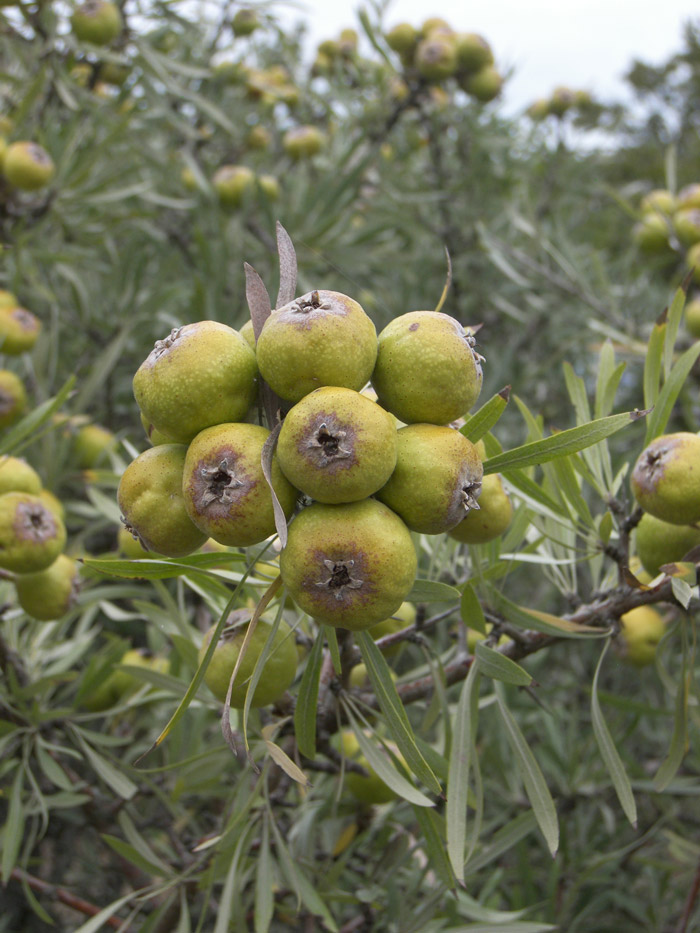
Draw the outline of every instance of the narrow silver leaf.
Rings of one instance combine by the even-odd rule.
[[[280,270],[280,281],[276,307],[279,308],[291,302],[295,296],[297,280],[297,256],[291,238],[281,223],[277,221],[276,228]]]
[[[278,423],[272,430],[263,447],[261,457],[261,463],[263,472],[271,493],[275,520],[275,524],[281,545],[284,549],[287,543],[287,522],[285,514],[273,488],[271,475],[272,461],[282,424]]]
[[[250,312],[256,341],[257,341],[264,324],[272,310],[268,292],[262,280],[256,271],[246,262],[244,266],[246,281],[246,297]]]

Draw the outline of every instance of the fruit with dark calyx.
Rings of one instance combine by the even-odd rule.
[[[463,543],[480,544],[490,542],[503,534],[510,524],[513,512],[512,504],[499,474],[491,474],[483,477],[481,491],[478,502],[480,509],[471,511],[462,521],[448,532],[451,537]]]
[[[641,201],[640,208],[643,214],[658,213],[671,216],[679,206],[671,192],[666,189],[653,189]],[[698,204],[693,206],[700,206],[700,201]]]
[[[494,57],[490,45],[482,36],[472,33],[458,33],[456,37],[456,47],[458,67],[462,71],[469,73],[476,73],[486,66],[494,64]]]
[[[408,55],[412,54],[418,42],[418,32],[411,24],[403,22],[398,24],[385,34],[385,40],[390,48],[401,55]]]
[[[25,492],[35,495],[39,495],[42,487],[41,480],[37,472],[26,460],[8,455],[0,456],[0,495],[10,492]]]
[[[503,83],[503,77],[494,66],[486,66],[470,76],[462,83],[465,91],[482,103],[487,103],[495,99],[500,93]]]
[[[256,11],[253,9],[245,8],[237,11],[234,15],[231,21],[231,26],[235,37],[246,37],[250,35],[259,28],[261,24]]]
[[[119,36],[123,27],[122,17],[118,6],[108,0],[88,0],[84,4],[77,8],[71,16],[71,24],[73,32],[78,40],[101,46],[108,45]]]
[[[679,240],[686,246],[692,245],[700,241],[700,209],[695,208],[677,211],[673,218],[673,227]]]
[[[100,465],[107,465],[109,461],[109,454],[116,449],[117,443],[115,436],[107,429],[95,424],[88,424],[78,430],[75,435],[73,443],[73,449],[76,462],[80,469],[92,469]]]
[[[680,561],[687,553],[700,546],[700,529],[687,525],[672,524],[663,521],[649,514],[644,514],[636,529],[635,534],[637,554],[645,570],[654,578],[660,573],[660,566]]]
[[[51,158],[43,147],[33,142],[25,141],[18,141],[8,146],[3,162],[3,173],[9,184],[20,190],[30,192],[36,191],[47,186],[53,177],[56,168]]]
[[[366,629],[392,615],[400,606],[412,588],[417,568],[417,560],[410,532],[398,516],[383,504],[372,498],[360,502],[340,505],[313,504],[301,512],[290,525],[287,545],[280,554],[280,568],[283,581],[297,605],[319,622],[352,630]]]
[[[195,526],[188,516],[182,491],[183,475],[187,448],[182,445],[160,445],[145,451],[129,464],[121,477],[117,492],[117,500],[127,529],[137,535],[146,549],[168,557],[179,557],[193,553],[202,545],[208,536]]]
[[[310,158],[318,153],[326,146],[327,140],[326,134],[317,127],[309,125],[289,129],[284,135],[282,142],[283,148],[288,155],[295,159]]]
[[[386,636],[399,632],[415,623],[417,614],[416,608],[411,602],[403,602],[399,608],[388,618],[374,625],[368,631],[375,642]],[[386,657],[393,657],[397,655],[403,646],[404,642],[400,642],[380,649]]]
[[[633,241],[642,251],[650,253],[661,253],[669,249],[669,225],[667,221],[660,213],[649,213],[638,223],[633,227],[632,234]]]
[[[454,528],[473,509],[478,509],[483,473],[483,466],[476,447],[458,431],[448,427],[420,423],[407,426],[398,430],[398,454],[396,467],[390,479],[377,493],[377,498],[396,512],[412,531],[429,534],[438,534]]]
[[[16,573],[31,573],[45,569],[52,564],[63,550],[66,542],[66,531],[62,521],[50,510],[38,496],[21,492],[10,492],[0,496],[0,567]]]
[[[374,324],[357,302],[338,292],[319,290],[304,295],[275,311],[266,320],[257,343],[256,354],[261,375],[281,398],[296,403],[313,390],[322,386],[334,386],[360,390],[372,374],[377,352],[377,338]]]
[[[174,329],[168,337],[157,342],[153,350],[135,374],[133,384],[135,398],[142,413],[157,430],[181,443],[187,443],[204,428],[216,424],[241,420],[255,401],[257,390],[257,367],[254,354],[244,337],[231,328],[214,321],[202,321]]]
[[[50,621],[61,618],[75,605],[79,591],[79,578],[77,561],[64,554],[60,554],[50,566],[43,570],[26,574],[18,574],[14,581],[19,604],[27,614],[40,621]]]
[[[16,422],[27,411],[27,398],[25,389],[23,384],[17,375],[9,370],[0,370],[0,428],[8,427]]]
[[[341,29],[338,40],[338,48],[340,55],[346,58],[351,58],[357,52],[358,42],[358,35],[355,29],[349,28]]]
[[[442,81],[454,75],[457,70],[457,50],[454,36],[433,33],[419,43],[415,53],[415,63],[421,75],[429,82],[437,82]]]
[[[482,380],[481,358],[474,348],[476,340],[453,318],[440,312],[418,311],[407,313],[391,321],[379,335],[377,359],[371,380],[381,405],[405,423],[424,422],[444,425],[464,415],[473,406],[481,390]]]
[[[227,546],[249,546],[260,542],[275,533],[275,525],[272,498],[261,467],[261,452],[270,432],[262,426],[242,423],[224,423],[205,429],[194,438],[187,451],[182,486],[185,506],[190,519],[206,535]],[[273,486],[287,518],[293,513],[298,493],[281,472],[276,455],[272,461],[272,478]]]
[[[638,458],[631,475],[631,489],[639,505],[647,512],[663,521],[681,525],[688,525],[700,521],[700,436],[687,432],[679,432],[658,437],[649,444]]]
[[[0,353],[13,356],[19,355],[32,349],[41,331],[41,324],[38,318],[28,310],[15,305],[15,307],[0,307]]]
[[[360,802],[370,805],[378,805],[390,802],[396,798],[394,791],[380,779],[378,775],[372,770],[360,749],[359,743],[354,733],[346,729],[341,735],[341,746],[343,755],[350,760],[364,768],[368,772],[367,776],[351,770],[346,770],[344,778],[344,785],[348,792]],[[388,745],[399,760],[403,760],[397,748],[392,745]]]
[[[640,668],[653,663],[655,658],[658,645],[665,632],[665,623],[659,612],[650,605],[642,605],[631,610],[620,617],[620,626],[619,637],[614,644],[623,660],[632,665]]]
[[[692,337],[700,339],[700,298],[696,297],[687,303],[684,310],[685,322],[685,326],[688,333]]]
[[[351,502],[366,498],[382,487],[390,477],[396,464],[397,450],[397,433],[394,418],[377,404],[351,389],[335,387],[322,387],[304,397],[286,415],[278,441],[277,454],[282,471],[292,484],[314,500],[326,503]]]
[[[279,700],[295,679],[298,660],[295,638],[287,624],[281,621],[271,643],[269,652],[253,694],[251,706],[256,707],[267,706]],[[204,678],[208,687],[221,703],[225,701],[230,679],[239,656],[252,614],[251,610],[243,609],[232,613],[215,649]],[[234,682],[231,699],[231,708],[243,709],[250,680],[272,630],[272,623],[264,618],[259,618]],[[210,643],[215,625],[206,634],[199,653],[200,664]]]
[[[241,165],[224,165],[215,172],[212,183],[222,205],[227,208],[236,208],[241,206],[245,198],[254,194],[256,186],[256,176],[251,168]]]

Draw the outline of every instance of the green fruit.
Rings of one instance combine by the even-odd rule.
[[[276,532],[272,499],[261,465],[261,452],[270,432],[261,426],[242,423],[224,423],[205,429],[194,438],[187,451],[182,485],[185,507],[192,522],[208,537],[228,546],[247,546],[258,543]],[[287,518],[293,513],[298,494],[281,472],[276,458],[272,459],[272,483]]]
[[[172,444],[154,447],[143,452],[126,468],[120,480],[117,492],[117,500],[127,529],[137,534],[146,549],[170,557],[185,556],[197,550],[208,537],[190,521],[183,496],[182,488],[186,451],[185,446]]]
[[[665,622],[657,610],[650,606],[642,605],[631,610],[620,617],[621,626],[619,634],[621,641],[617,643],[622,659],[637,667],[644,667],[654,662],[658,645],[665,632]]]
[[[492,66],[486,66],[465,80],[463,86],[467,93],[474,97],[482,103],[488,103],[497,97],[502,89],[503,79],[500,73]]]
[[[453,31],[450,25],[445,19],[438,17],[430,17],[423,22],[420,32],[421,37],[426,38],[434,33],[452,35]]]
[[[678,192],[677,201],[677,205],[678,209],[685,209],[700,208],[700,184],[694,183],[683,188]]]
[[[536,122],[542,121],[550,115],[549,104],[549,100],[542,98],[541,99],[535,100],[526,111],[529,118]]]
[[[0,428],[8,427],[16,422],[25,413],[27,406],[27,398],[23,383],[16,374],[8,370],[0,370]]]
[[[95,712],[101,712],[117,704],[121,699],[126,699],[144,685],[142,681],[126,670],[117,669],[112,671],[92,693],[84,699],[83,704],[89,710]],[[167,674],[170,668],[168,659],[156,657],[143,649],[130,649],[122,657],[119,664],[134,667],[149,669],[160,673]]]
[[[257,181],[258,187],[264,198],[271,201],[279,198],[281,191],[279,181],[273,175],[265,174],[258,176]]]
[[[392,789],[382,781],[369,765],[366,759],[361,753],[359,743],[353,731],[347,730],[342,733],[340,738],[342,751],[344,756],[362,767],[368,772],[367,776],[351,770],[345,771],[344,784],[347,789],[357,800],[369,805],[377,805],[386,803],[395,799],[396,795]],[[403,760],[395,746],[390,746],[397,758]]]
[[[438,534],[454,528],[471,510],[480,508],[477,501],[481,491],[483,467],[475,446],[455,429],[428,424],[413,424],[398,430],[398,454],[396,467],[390,479],[377,493],[377,497],[397,513],[411,530],[428,534]]]
[[[32,573],[18,575],[14,580],[19,604],[27,614],[40,621],[51,621],[62,617],[76,604],[79,590],[78,562],[61,553],[52,564],[44,570]]]
[[[0,567],[18,573],[31,573],[45,569],[52,564],[63,550],[66,542],[66,530],[61,520],[37,496],[21,492],[10,492],[0,496]]]
[[[700,545],[700,529],[685,525],[668,523],[645,513],[636,529],[635,536],[637,554],[645,570],[654,578],[658,575],[661,566],[679,561],[689,552]]]
[[[307,395],[291,409],[285,418],[277,445],[277,454],[282,471],[291,483],[311,498],[324,503],[354,502],[368,497],[385,484],[395,468],[397,452],[397,432],[393,417],[376,403],[349,389],[324,386]]]
[[[15,295],[7,290],[0,289],[0,309],[9,308],[11,309],[17,307],[19,303]]]
[[[638,223],[633,227],[632,234],[633,241],[642,251],[650,253],[657,253],[666,251],[669,247],[669,226],[667,221],[660,213],[649,213]]]
[[[457,46],[453,36],[433,33],[419,43],[415,53],[415,64],[422,76],[428,81],[442,81],[454,75],[457,70]]]
[[[162,556],[145,549],[140,539],[136,537],[125,527],[121,527],[118,532],[117,539],[117,543],[119,552],[129,559],[134,559],[155,558]]]
[[[280,555],[280,567],[282,578],[295,602],[308,614],[322,623],[352,630],[366,629],[390,616],[397,610],[412,588],[417,566],[416,555],[409,531],[399,517],[379,501],[368,499],[356,503],[337,505],[314,504],[302,511],[290,525],[287,545]]]
[[[641,453],[634,467],[631,477],[631,489],[638,503],[645,511],[665,522],[681,525],[687,525],[700,521],[700,436],[686,431],[658,437]]]
[[[486,66],[494,64],[494,57],[490,45],[482,36],[472,33],[459,33],[456,37],[456,47],[458,67],[462,71],[469,73],[476,73]]]
[[[693,338],[700,338],[700,298],[695,298],[686,304],[684,312],[685,316],[685,325],[688,332]]]
[[[140,411],[140,421],[148,439],[153,446],[158,446],[164,444],[172,444],[174,440],[156,429]]]
[[[673,217],[673,226],[679,240],[686,246],[692,245],[700,241],[700,209],[696,208],[678,210]]]
[[[339,53],[346,58],[350,58],[357,52],[358,40],[358,35],[355,29],[346,28],[341,30],[339,37],[338,44]]]
[[[260,707],[272,704],[282,697],[294,680],[298,662],[298,656],[294,636],[286,623],[281,622],[272,640],[268,654],[252,698],[252,706]],[[239,610],[230,617],[236,627],[225,628],[214,652],[204,678],[208,687],[221,702],[225,701],[230,679],[242,647],[251,615],[250,610]],[[231,699],[231,708],[243,709],[249,682],[271,632],[272,624],[261,617],[258,621],[234,681]],[[199,653],[200,664],[210,643],[215,625],[206,634]]]
[[[223,165],[213,176],[212,183],[222,205],[227,208],[235,208],[240,207],[246,197],[254,193],[256,186],[256,177],[254,172],[246,166],[240,165]]]
[[[369,632],[375,642],[385,636],[390,635],[409,627],[415,623],[417,614],[415,605],[404,601],[399,608],[388,618],[370,627]],[[394,657],[400,652],[404,642],[399,643],[381,649],[383,654],[387,657]]]
[[[258,125],[250,129],[246,139],[246,144],[250,149],[259,150],[263,150],[268,148],[271,142],[271,135],[269,131],[262,126]]]
[[[74,456],[79,469],[92,469],[101,464],[107,464],[109,460],[109,454],[116,449],[117,442],[115,436],[107,429],[95,424],[88,424],[78,430],[74,437],[73,446]]]
[[[700,243],[697,243],[689,248],[686,259],[687,264],[692,270],[694,282],[700,282]]]
[[[655,189],[651,191],[642,199],[640,207],[643,214],[654,213],[659,213],[670,216],[681,206],[676,200],[669,190],[663,189]],[[682,207],[692,206],[683,204]],[[698,204],[693,206],[700,206],[700,201]]]
[[[240,335],[242,335],[254,352],[256,348],[256,342],[252,320],[248,320],[239,331]]]
[[[53,161],[45,150],[35,142],[19,141],[8,146],[3,163],[3,172],[10,185],[23,191],[33,192],[42,188],[49,184],[54,174],[55,169]]]
[[[559,86],[552,93],[549,103],[549,112],[555,116],[560,118],[575,105],[575,94],[569,87]]]
[[[0,457],[0,495],[10,492],[25,492],[39,496],[42,487],[41,480],[37,472],[23,459],[6,455]]]
[[[130,75],[131,69],[130,65],[121,64],[114,62],[102,62],[99,68],[99,82],[116,87],[122,87]]]
[[[261,375],[282,399],[295,403],[320,386],[337,386],[359,391],[370,378],[377,354],[377,339],[374,324],[357,302],[341,293],[321,290],[311,292],[272,312],[265,323],[257,343],[256,353]]]
[[[478,511],[472,511],[457,525],[449,531],[449,536],[463,543],[478,544],[489,542],[500,536],[508,527],[512,518],[513,508],[499,474],[491,474],[483,477],[481,491],[478,502],[479,507]]]
[[[464,415],[474,404],[481,390],[482,379],[481,358],[474,350],[475,341],[454,318],[442,313],[430,311],[417,311],[405,314],[392,320],[379,335],[377,359],[372,379],[380,404],[405,423],[424,422],[444,425]]]
[[[255,400],[257,391],[257,370],[255,355],[246,341],[238,332],[227,326],[213,321],[202,321],[175,329],[165,340],[159,341],[134,376],[133,386],[135,398],[142,413],[157,430],[178,442],[187,443],[204,428],[216,424],[242,420]]]
[[[252,9],[241,9],[236,12],[231,21],[231,26],[235,37],[245,37],[251,35],[261,25],[256,11]]]
[[[314,126],[307,125],[290,129],[284,135],[282,140],[283,148],[288,155],[295,159],[309,158],[317,154],[326,146],[327,140],[326,133]]]
[[[408,55],[412,54],[418,42],[418,33],[416,29],[408,23],[399,23],[385,34],[385,40],[390,48],[401,55]]]
[[[122,17],[118,6],[108,0],[88,0],[71,15],[71,25],[74,34],[79,41],[89,42],[95,45],[103,46],[112,42],[121,33],[123,26]]]
[[[35,315],[23,308],[15,306],[16,307],[0,307],[0,352],[9,355],[19,355],[32,349],[37,339],[41,329],[41,323]]]
[[[41,489],[38,496],[47,508],[52,511],[61,522],[65,522],[66,512],[62,502],[58,498],[56,495],[47,489]]]

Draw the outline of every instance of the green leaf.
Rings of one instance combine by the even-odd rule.
[[[323,655],[323,630],[320,628],[306,662],[299,689],[294,714],[294,727],[296,740],[299,751],[302,755],[310,759],[314,759],[316,752],[316,727],[319,686]]]
[[[118,854],[127,861],[131,863],[151,877],[156,876],[161,876],[163,870],[141,855],[134,846],[117,837],[107,834],[101,834],[101,838]],[[166,877],[172,872],[168,871]]]
[[[138,789],[137,785],[121,772],[109,761],[94,750],[84,739],[80,731],[74,727],[73,731],[81,748],[97,775],[120,797],[124,799],[129,799],[134,796]]]
[[[416,579],[412,589],[406,598],[407,601],[414,603],[443,602],[448,602],[460,599],[460,594],[459,590],[448,584],[426,579]]]
[[[2,881],[5,885],[9,882],[12,871],[16,863],[22,843],[25,819],[22,797],[25,773],[23,767],[18,767],[9,796],[9,802],[7,810],[7,817],[3,828],[1,869]]]
[[[112,559],[82,559],[84,567],[104,575],[134,579],[168,579],[190,574],[193,570],[206,571],[210,568],[220,568],[222,564],[245,562],[245,556],[241,554],[218,552],[195,554],[181,558],[143,558],[136,560]]]
[[[515,720],[501,698],[497,696],[498,707],[505,725],[507,737],[515,755],[516,763],[521,774],[527,795],[538,823],[552,856],[556,854],[559,842],[559,832],[556,810],[550,793],[544,778],[531,750]]]
[[[74,931],[74,933],[97,933],[110,918],[124,905],[136,897],[138,892],[133,891],[117,899],[110,904],[89,920]]]
[[[151,866],[151,871],[165,878],[172,874],[172,870],[171,866],[165,863],[151,848],[147,842],[137,829],[127,812],[123,809],[119,814],[118,819],[119,824],[127,839],[144,860]]]
[[[75,384],[75,376],[71,376],[54,397],[44,402],[36,407],[9,430],[5,433],[0,445],[0,455],[17,452],[22,442],[35,432],[50,419],[51,415],[59,409],[68,398]]]
[[[508,403],[510,394],[510,386],[507,386],[491,398],[468,418],[467,422],[459,431],[474,444],[490,431],[498,421],[503,413]]]
[[[281,834],[271,815],[270,821],[275,839],[275,846],[281,869],[290,887],[309,911],[316,916],[321,917],[331,933],[337,933],[338,928],[329,911],[316,890],[292,858]]]
[[[667,378],[671,369],[677,336],[682,317],[686,299],[686,295],[683,288],[678,288],[675,294],[670,308],[668,314],[664,345],[664,354],[663,358],[664,368],[664,373]]]
[[[417,747],[411,726],[404,708],[399,697],[386,660],[367,631],[360,631],[355,635],[374,691],[392,736],[405,760],[409,769],[434,793],[440,794],[442,790],[440,784]]]
[[[497,860],[502,855],[513,850],[517,843],[536,828],[537,824],[534,812],[530,810],[519,815],[498,830],[480,852],[475,855],[469,862],[465,877],[475,874],[491,863]]]
[[[605,637],[610,634],[610,629],[601,629],[584,626],[556,616],[536,610],[527,610],[515,604],[490,584],[486,584],[492,605],[505,616],[508,620],[522,628],[535,630],[548,635],[567,638],[591,637],[596,638]]]
[[[601,418],[524,445],[488,459],[484,464],[484,473],[489,474],[515,468],[521,468],[542,464],[587,448],[616,433],[639,418],[639,412],[627,412]]]
[[[688,704],[690,688],[691,673],[687,668],[684,649],[683,665],[678,683],[674,719],[674,725],[668,755],[659,768],[654,778],[654,786],[657,792],[662,792],[667,788],[675,776],[687,751],[688,745]]]
[[[482,923],[469,923],[455,928],[451,928],[450,933],[549,933],[560,929],[558,926],[550,924],[525,921],[514,921],[502,924]]]
[[[637,821],[637,814],[636,805],[629,779],[611,736],[601,709],[598,694],[598,679],[603,660],[611,642],[607,641],[604,647],[595,670],[591,691],[591,709],[594,734],[603,759],[624,812],[631,824],[636,827]]]
[[[472,585],[467,583],[463,588],[460,606],[460,616],[463,622],[470,628],[482,634],[487,634],[486,623],[482,607]]]
[[[518,664],[498,651],[479,641],[476,645],[475,653],[479,663],[479,667],[482,673],[494,679],[516,686],[529,686],[533,678]]]
[[[444,840],[446,831],[444,818],[433,809],[413,806],[414,814],[422,835],[426,854],[429,861],[431,870],[435,872],[442,884],[449,888],[455,888],[456,879],[446,851]]]
[[[261,842],[256,861],[254,922],[255,933],[267,933],[274,913],[274,874],[272,868],[272,858],[270,850],[269,825],[267,816],[263,813]]]
[[[472,663],[468,674],[462,686],[452,731],[452,742],[448,775],[446,814],[447,840],[447,850],[449,861],[456,878],[460,881],[464,881],[464,870],[467,822],[467,803],[472,754],[475,754],[475,736],[479,683],[478,664]]]
[[[648,411],[656,405],[660,390],[663,352],[665,335],[667,327],[667,315],[665,312],[660,319],[655,322],[648,342],[643,377],[643,384],[644,406]]]
[[[682,354],[673,367],[660,393],[653,411],[648,417],[645,441],[645,447],[653,440],[664,433],[676,401],[685,382],[700,354],[700,342],[696,342]]]

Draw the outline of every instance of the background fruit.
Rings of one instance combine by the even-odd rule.
[[[651,664],[655,659],[657,646],[665,631],[665,622],[657,610],[650,606],[639,606],[620,617],[620,653],[624,660],[637,667],[642,667]]]
[[[652,577],[656,577],[662,565],[680,561],[687,552],[700,545],[700,529],[689,526],[668,523],[645,513],[636,529],[635,536],[638,556],[645,569]]]
[[[121,14],[118,6],[108,0],[88,0],[71,15],[71,24],[73,32],[77,39],[101,46],[111,43],[121,32],[123,25]]]
[[[46,186],[52,180],[55,170],[53,161],[45,150],[34,142],[21,141],[9,144],[3,160],[3,173],[11,185],[21,190],[31,192],[38,190]]]
[[[0,307],[0,352],[13,356],[30,351],[35,344],[41,330],[41,324],[37,317],[25,309],[18,306],[12,307]]]
[[[448,532],[451,537],[464,543],[475,544],[486,543],[500,536],[508,527],[512,518],[513,510],[511,502],[499,474],[490,474],[483,477],[480,495],[478,501],[479,509],[470,511],[465,518]]]
[[[75,605],[78,595],[79,583],[78,566],[75,560],[64,554],[60,554],[52,564],[44,570],[32,573],[18,575],[14,581],[19,603],[27,614],[40,621],[49,621],[61,618]]]
[[[0,567],[18,573],[31,573],[45,569],[54,561],[63,550],[66,540],[66,531],[62,522],[37,496],[21,492],[8,492],[0,497]]]

